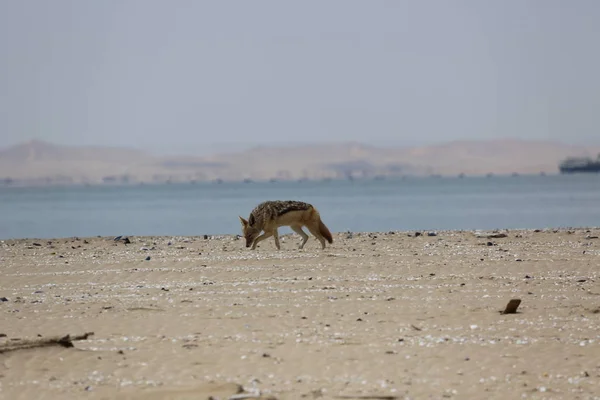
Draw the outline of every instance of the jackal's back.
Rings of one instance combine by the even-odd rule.
[[[284,200],[282,201],[266,201],[261,203],[254,208],[250,214],[248,221],[250,226],[261,228],[269,221],[274,220],[289,212],[296,211],[304,211],[312,209],[312,205],[304,202],[292,200]]]

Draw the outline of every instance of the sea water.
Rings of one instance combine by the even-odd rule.
[[[524,228],[593,227],[600,226],[600,174],[578,175],[442,178],[436,177],[371,180],[346,180],[283,182],[211,183],[116,186],[0,187],[0,239],[19,238],[45,238],[132,235],[152,235],[185,236],[209,234],[237,234],[241,231],[238,215],[247,217],[252,208],[263,200],[292,199],[310,202],[319,209],[323,220],[332,232],[354,231],[476,230]],[[280,228],[281,235],[292,231],[287,228]]]

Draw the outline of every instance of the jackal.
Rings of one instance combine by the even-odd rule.
[[[325,247],[325,239],[331,244],[333,241],[332,235],[321,219],[318,210],[310,204],[298,201],[289,200],[287,201],[266,201],[261,203],[253,209],[249,216],[248,221],[239,216],[242,226],[242,231],[246,241],[246,248],[252,246],[252,250],[256,249],[257,244],[263,240],[273,236],[278,251],[280,247],[278,232],[278,227],[283,226],[288,226],[302,237],[302,242],[299,247],[299,250],[303,248],[309,237],[302,229],[304,225],[320,242],[323,250]],[[260,234],[262,230],[264,233]]]

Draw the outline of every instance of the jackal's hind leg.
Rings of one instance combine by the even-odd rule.
[[[322,249],[325,249],[325,240],[324,238],[319,231],[318,227],[316,226],[307,225],[308,230],[312,233],[311,234],[315,236],[320,242],[322,246]]]
[[[302,237],[302,241],[299,247],[299,249],[303,249],[303,248],[307,241],[309,237],[304,231],[303,231],[301,226],[291,226],[291,229]]]

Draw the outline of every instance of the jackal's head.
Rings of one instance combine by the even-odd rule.
[[[246,248],[250,247],[253,243],[255,239],[259,236],[260,232],[260,230],[250,225],[250,223],[246,220],[240,216],[240,219],[242,227],[242,232],[244,237],[246,241]]]

